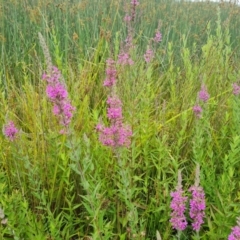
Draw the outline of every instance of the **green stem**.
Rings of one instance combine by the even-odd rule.
[[[178,230],[177,235],[177,239],[180,240],[181,239],[181,235],[182,231]]]

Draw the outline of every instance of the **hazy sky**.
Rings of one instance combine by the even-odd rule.
[[[238,3],[240,6],[240,0],[192,0],[190,1],[195,1],[200,2],[198,1],[202,2],[206,1],[217,2],[223,2],[221,1],[226,2],[231,2]]]

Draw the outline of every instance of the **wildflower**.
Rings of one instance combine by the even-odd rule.
[[[126,14],[124,18],[125,23],[126,22],[130,22],[131,20],[131,16],[127,14]]]
[[[153,60],[154,54],[153,50],[148,47],[148,48],[145,54],[144,53],[144,58],[147,63],[151,62],[152,58]]]
[[[46,89],[47,96],[52,100],[57,99],[61,100],[66,99],[66,98],[68,95],[67,91],[63,85],[64,84],[58,83],[57,83],[53,85],[48,85]]]
[[[10,141],[14,141],[16,138],[19,131],[15,126],[14,122],[13,121],[9,121],[4,127],[3,125],[3,133]]]
[[[132,0],[131,3],[132,5],[136,6],[140,4],[138,1],[139,0]]]
[[[128,34],[126,39],[125,40],[125,46],[127,49],[134,48],[133,39],[133,35],[131,27],[128,27]]]
[[[178,176],[178,184],[175,192],[171,192],[172,202],[171,200],[170,208],[172,209],[171,218],[170,222],[171,222],[173,228],[179,231],[183,231],[186,228],[187,224],[186,218],[184,214],[184,213],[186,209],[185,204],[186,206],[187,197],[184,197],[183,194],[182,186],[181,181],[182,183],[181,173],[179,169]]]
[[[134,62],[130,57],[128,53],[122,52],[122,53],[118,55],[118,64],[127,65],[133,65],[134,63]]]
[[[117,96],[112,96],[114,97],[108,97],[107,104],[108,102],[109,107],[107,113],[108,111],[107,115],[109,119],[122,119],[122,107],[121,109],[122,104],[120,100]]]
[[[232,230],[231,234],[228,236],[228,240],[240,240],[240,218],[238,218],[237,221],[237,226],[233,227]]]
[[[192,226],[194,230],[198,232],[200,229],[202,223],[204,222],[203,219],[205,217],[205,213],[204,211],[206,207],[205,202],[205,196],[203,188],[200,185],[199,187],[200,177],[200,168],[198,163],[196,170],[195,186],[190,187],[189,191],[192,193],[192,198],[190,201],[190,217],[191,217],[193,221]]]
[[[203,219],[205,216],[205,215],[204,211],[206,207],[205,204],[205,196],[203,188],[200,186],[192,186],[189,190],[192,194],[192,198],[190,201],[190,216],[193,220],[192,226],[195,231],[199,231],[202,223],[204,222]]]
[[[231,86],[233,86],[233,94],[235,95],[239,95],[240,93],[240,86],[236,83],[235,83]]]
[[[99,138],[100,142],[102,142],[102,144],[106,146],[117,147],[124,146],[128,147],[131,143],[130,138],[132,136],[132,132],[130,128],[130,126],[126,125],[123,124],[122,119],[123,119],[122,114],[122,104],[119,98],[115,95],[108,98],[107,102],[109,106],[107,110],[107,114],[108,118],[110,121],[110,127],[106,127],[101,124],[101,123],[96,126],[96,130],[100,133]]]
[[[66,127],[68,126],[75,110],[75,107],[72,106],[68,98],[68,93],[65,85],[65,81],[61,73],[56,66],[53,66],[49,50],[43,37],[40,32],[39,34],[38,32],[41,47],[42,47],[45,58],[47,65],[47,72],[42,74],[42,79],[46,81],[47,82],[46,93],[48,97],[53,104],[53,108],[52,110],[54,115],[58,116],[60,120],[60,124]],[[59,133],[66,133],[66,129],[62,129]]]
[[[140,3],[139,4],[138,0],[132,0],[131,2],[132,6],[131,13],[131,21],[134,22],[136,15],[136,5],[137,7]]]
[[[192,108],[196,116],[199,118],[201,117],[201,114],[203,110],[202,110],[201,106],[197,105],[196,105]]]
[[[124,146],[128,147],[131,143],[130,139],[132,135],[132,130],[131,132],[130,126],[123,124],[122,108],[122,103],[118,96],[114,93],[117,74],[115,67],[115,61],[111,59],[108,59],[107,62],[106,78],[103,85],[109,87],[112,93],[108,98],[107,101],[108,106],[107,111],[107,116],[110,123],[110,127],[106,127],[100,122],[96,127],[96,129],[99,133],[99,140],[103,145],[112,147],[114,148]]]
[[[162,35],[158,29],[157,31],[154,38],[153,37],[153,41],[157,43],[162,41]]]
[[[109,87],[113,86],[115,84],[117,76],[117,72],[115,66],[115,61],[111,58],[106,61],[107,62],[106,77],[106,78],[103,85]]]
[[[66,127],[70,124],[71,119],[76,108],[72,106],[69,99],[68,98],[68,93],[64,84],[60,81],[61,77],[61,74],[57,67],[53,66],[51,72],[47,74],[43,74],[43,80],[46,80],[48,84],[46,88],[46,93],[48,97],[53,104],[53,108],[52,110],[54,115],[58,116],[60,121],[60,124]],[[66,133],[66,131],[61,129],[60,133]]]
[[[198,94],[199,99],[203,101],[203,102],[207,102],[210,97],[210,96],[207,91],[206,86],[203,84],[201,87],[201,89]]]

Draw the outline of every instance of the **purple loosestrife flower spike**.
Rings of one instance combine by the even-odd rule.
[[[124,18],[125,23],[126,22],[130,22],[131,20],[131,16],[127,14],[126,14]]]
[[[6,125],[3,126],[3,133],[7,139],[8,138],[10,141],[14,141],[16,138],[19,131],[15,126],[14,122],[13,121],[9,121]]]
[[[96,130],[100,133],[99,137],[100,143],[101,141],[103,145],[108,146],[115,147],[113,148],[124,146],[129,147],[130,143],[131,143],[130,139],[132,135],[132,133],[131,128],[127,125],[123,125],[122,108],[122,104],[119,98],[115,95],[108,98],[107,102],[109,106],[107,112],[108,119],[109,119],[111,124],[110,127],[106,127],[101,124],[96,125]]]
[[[144,58],[147,63],[150,63],[152,60],[154,56],[154,53],[152,49],[148,47],[148,48],[145,54],[144,53]]]
[[[117,76],[117,72],[115,66],[115,61],[113,59],[109,58],[106,62],[107,62],[106,74],[106,78],[103,85],[109,87],[113,86],[115,84]]]
[[[233,86],[233,94],[235,95],[239,95],[240,93],[240,86],[236,83],[235,83],[231,86]]]
[[[198,94],[199,99],[203,101],[203,102],[207,102],[210,97],[209,93],[208,93],[205,85],[203,84],[202,83],[201,89]]]
[[[137,7],[140,3],[139,4],[138,0],[132,0],[131,2],[132,6],[131,15],[131,21],[134,22],[136,15],[136,5]]]
[[[62,77],[60,72],[57,67],[53,66],[51,72],[47,74],[48,73],[43,73],[43,80],[45,80],[48,84],[46,88],[46,93],[48,97],[53,104],[53,108],[52,110],[54,115],[58,116],[61,125],[65,128],[69,125],[73,116],[73,112],[75,111],[75,107],[72,106],[69,99],[68,98],[68,93],[64,84],[60,81]],[[59,133],[67,133],[66,129],[62,129]]]
[[[238,218],[237,221],[237,226],[233,227],[232,230],[231,234],[228,236],[228,240],[240,240],[240,218]]]
[[[171,192],[172,201],[171,202],[170,207],[172,210],[170,222],[171,222],[173,228],[179,231],[183,231],[186,228],[187,224],[186,218],[184,214],[186,209],[185,204],[186,206],[187,197],[185,197],[183,196],[182,183],[181,185],[182,180],[181,176],[181,172],[179,169],[178,174],[178,184],[175,192]]]
[[[154,38],[153,37],[153,41],[157,43],[162,41],[162,35],[158,29],[157,31]]]
[[[133,65],[134,63],[134,62],[130,57],[128,53],[124,52],[123,52],[119,54],[118,57],[118,64],[125,65]]]
[[[103,145],[112,147],[114,148],[124,146],[129,147],[131,140],[132,132],[130,126],[123,124],[122,107],[122,103],[118,96],[114,92],[115,82],[116,84],[117,72],[114,66],[112,65],[116,63],[112,59],[108,59],[107,63],[107,67],[106,74],[107,76],[103,84],[111,89],[112,95],[109,96],[107,100],[108,107],[107,110],[107,116],[110,122],[110,126],[106,127],[100,122],[96,127],[96,129],[99,133],[99,140]]]
[[[192,108],[194,113],[195,113],[196,117],[200,118],[201,116],[202,111],[203,111],[201,107],[202,106],[196,105]]]
[[[199,164],[197,164],[196,171],[195,185],[191,187],[190,188],[189,190],[192,194],[192,198],[190,201],[190,216],[193,221],[192,224],[192,226],[195,231],[199,232],[201,226],[204,221],[203,220],[204,216],[205,218],[205,213],[204,211],[206,207],[205,200],[205,196],[203,188],[200,185],[199,187],[200,179],[200,168]]]
[[[136,6],[140,4],[138,1],[139,0],[132,0],[131,3],[132,5]]]

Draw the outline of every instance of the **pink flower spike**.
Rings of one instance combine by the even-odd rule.
[[[136,6],[140,4],[138,1],[139,0],[132,0],[131,3],[133,6]]]
[[[62,76],[58,68],[53,66],[50,73],[47,75],[48,74],[44,74],[42,78],[46,80],[48,84],[46,88],[46,93],[48,97],[53,104],[53,108],[52,110],[53,114],[57,116],[59,119],[59,123],[65,127],[67,127],[70,123],[72,117],[75,110],[75,107],[72,106],[69,99],[68,98],[68,93],[66,88],[64,84],[60,81]],[[61,134],[66,133],[68,132],[64,130],[65,131],[61,131]]]
[[[162,41],[162,35],[159,30],[156,32],[156,34],[154,38],[153,37],[154,42],[156,42],[157,43]]]
[[[205,85],[203,84],[201,87],[201,89],[198,94],[199,99],[203,101],[203,102],[207,102],[210,97],[209,93],[208,93]]]
[[[202,111],[203,111],[201,107],[202,106],[196,105],[192,108],[196,116],[196,117],[200,118],[201,116]]]
[[[228,236],[228,240],[239,240],[240,238],[240,218],[238,218],[237,221],[237,226],[233,227],[232,230],[231,234]]]
[[[154,56],[154,53],[152,49],[148,48],[145,54],[144,53],[144,58],[147,63],[150,63],[152,60]]]
[[[64,88],[66,87],[61,84],[62,83],[58,83],[54,85],[48,85],[46,91],[48,97],[52,100],[59,99],[57,100],[62,100],[66,98],[67,98],[68,94],[66,89]]]
[[[232,85],[233,89],[233,94],[235,95],[239,95],[240,93],[240,86],[236,83],[235,83]]]
[[[193,221],[192,226],[195,231],[199,231],[202,224],[204,222],[203,219],[205,217],[205,213],[204,211],[206,207],[205,204],[205,196],[203,188],[200,186],[192,186],[189,190],[192,194],[192,198],[190,201],[190,217],[191,217]]]
[[[130,57],[128,53],[126,53],[122,52],[122,53],[118,55],[118,64],[127,65],[133,65],[134,63],[134,62]]]
[[[125,23],[126,22],[130,22],[132,18],[131,17],[130,15],[126,14],[124,18]]]
[[[98,123],[96,127],[96,130],[100,132],[104,129],[104,126],[100,123]]]
[[[200,228],[204,221],[203,220],[204,216],[205,218],[205,213],[204,211],[206,207],[205,200],[205,194],[203,189],[200,185],[199,187],[200,181],[200,166],[198,163],[196,167],[195,182],[194,186],[190,187],[189,191],[192,193],[192,198],[190,201],[190,212],[189,214],[192,220],[193,220],[192,225],[193,229],[198,232],[199,232]]]
[[[44,80],[46,80],[48,77],[49,76],[45,73],[43,73],[42,78]]]
[[[111,58],[106,61],[107,65],[106,74],[106,78],[103,85],[109,87],[113,86],[116,82],[117,76],[117,72],[115,66],[115,61]]]
[[[178,184],[175,192],[171,192],[172,201],[171,202],[170,207],[172,210],[170,222],[171,222],[173,228],[179,231],[183,231],[187,226],[187,221],[185,215],[184,215],[186,208],[185,206],[187,201],[187,197],[184,197],[181,183],[182,181],[181,175],[181,171],[179,169],[178,174]]]
[[[7,139],[8,138],[10,141],[14,141],[16,138],[19,131],[15,126],[14,122],[13,121],[9,121],[6,125],[3,126],[3,133]]]

